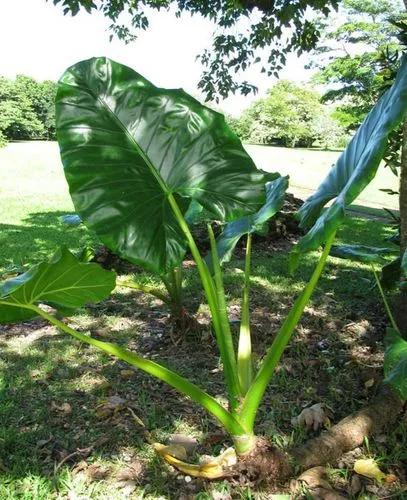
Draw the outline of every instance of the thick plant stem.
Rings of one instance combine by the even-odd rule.
[[[167,290],[170,299],[169,304],[171,308],[171,312],[174,317],[180,317],[182,312],[183,305],[182,304],[182,267],[180,266],[171,270],[169,274],[166,278],[162,277],[162,280]]]
[[[219,421],[232,436],[239,435],[245,435],[245,431],[236,418],[228,411],[219,404],[215,399],[200,388],[183,377],[169,369],[155,362],[143,358],[128,350],[123,348],[118,345],[113,343],[100,341],[76,331],[35,305],[25,306],[16,304],[16,307],[23,307],[32,310],[58,328],[68,334],[80,341],[93,346],[144,371],[173,387],[181,393],[187,396],[204,408]],[[5,302],[4,304],[11,305]]]
[[[296,300],[287,317],[280,329],[267,353],[253,382],[249,390],[246,395],[240,415],[240,421],[246,429],[253,429],[256,414],[267,386],[271,379],[284,350],[290,340],[315,287],[323,270],[335,237],[335,231],[328,239],[322,254],[310,280],[301,294]]]
[[[194,239],[173,195],[170,193],[168,196],[168,201],[179,224],[186,237],[193,257],[197,266],[200,277],[211,312],[214,329],[224,369],[225,378],[230,402],[232,408],[236,407],[239,397],[240,392],[235,355],[234,350],[230,350],[230,342],[226,338],[222,328],[222,324],[220,319],[218,299],[214,282],[207,266],[201,256]]]
[[[171,297],[166,295],[156,288],[134,282],[121,280],[117,280],[117,285],[120,286],[137,290],[152,295],[166,303],[166,304],[171,305]]]
[[[207,227],[209,236],[214,276],[218,305],[218,309],[222,331],[222,335],[229,352],[233,352],[234,357],[234,349],[231,329],[228,317],[222,273],[215,238],[212,227],[208,223]],[[233,410],[237,408],[238,401],[230,401]]]
[[[241,317],[240,330],[237,361],[239,378],[242,394],[245,395],[249,388],[252,381],[252,348],[251,343],[250,320],[249,302],[250,284],[251,250],[252,234],[248,233],[247,238],[245,261],[245,270]]]
[[[376,271],[373,264],[371,264],[371,266],[376,282],[378,288],[385,307],[387,313],[392,326],[398,333],[400,333],[399,329],[392,313],[388,302],[383,289]]]

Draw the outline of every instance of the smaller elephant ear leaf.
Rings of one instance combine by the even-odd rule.
[[[403,400],[407,400],[407,343],[396,330],[388,327],[385,339],[386,345],[384,364],[385,382],[389,383],[395,391],[397,391],[400,396]]]
[[[0,285],[0,323],[7,323],[16,322],[36,316],[36,312],[29,308],[40,303],[46,303],[62,310],[79,308],[89,303],[96,303],[107,297],[115,287],[116,277],[114,272],[105,270],[95,263],[85,263],[80,261],[68,250],[64,248],[55,254],[49,262],[42,262],[25,273]]]
[[[362,245],[333,245],[331,248],[330,255],[338,258],[347,259],[359,262],[368,263],[382,263],[385,256],[394,254],[394,250],[389,248],[374,247]]]
[[[226,225],[222,233],[217,240],[217,246],[220,263],[226,262],[230,261],[235,247],[241,237],[247,234],[254,233],[258,233],[265,234],[267,227],[267,221],[275,215],[279,211],[283,204],[286,191],[288,187],[288,176],[284,177],[280,177],[273,181],[266,184],[266,203],[261,207],[257,213],[241,218]]]
[[[398,125],[404,117],[407,109],[407,60],[405,56],[394,83],[383,95],[367,116],[348,145],[317,190],[303,205],[299,211],[300,227],[312,229],[302,238],[293,250],[291,261],[292,271],[297,265],[300,254],[317,249],[334,233],[344,220],[346,207],[353,202],[374,177],[385,152],[389,135]],[[325,205],[333,199],[333,203],[324,211]]]

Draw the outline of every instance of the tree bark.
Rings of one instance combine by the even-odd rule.
[[[345,453],[363,444],[366,437],[381,432],[398,420],[400,412],[402,411],[404,403],[388,386],[383,385],[371,403],[363,409],[346,417],[331,428],[317,437],[308,441],[303,445],[292,450],[288,453],[298,462],[302,470],[319,465],[324,465],[328,463],[333,463],[337,460]]]
[[[400,250],[402,255],[407,247],[407,118],[403,125],[403,132],[402,149],[400,171],[399,205],[400,215]]]

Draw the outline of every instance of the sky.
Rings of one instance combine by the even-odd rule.
[[[0,75],[12,78],[19,74],[24,74],[40,80],[48,79],[56,81],[67,67],[81,60],[96,56],[106,56],[131,67],[151,81],[156,85],[169,88],[182,88],[195,96],[199,96],[198,83],[202,68],[196,59],[197,55],[210,45],[214,27],[209,21],[196,16],[192,17],[187,14],[177,19],[173,13],[165,12],[154,12],[151,17],[150,30],[141,33],[134,43],[127,45],[119,41],[109,42],[108,22],[100,13],[94,12],[90,15],[84,12],[75,17],[63,16],[62,9],[53,5],[51,0],[0,0]],[[220,103],[219,107],[226,112],[237,115],[255,99],[265,94],[266,90],[275,82],[274,78],[263,75],[256,68],[245,72],[245,78],[260,88],[257,96],[245,96],[235,95]],[[308,80],[311,73],[303,68],[307,59],[292,55],[280,77],[300,82]]]

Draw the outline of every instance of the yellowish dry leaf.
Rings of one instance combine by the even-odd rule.
[[[363,476],[368,478],[373,479],[379,482],[385,480],[386,474],[381,471],[374,459],[361,459],[357,460],[354,464],[354,471],[359,474]]]
[[[179,459],[170,452],[172,447],[163,445],[159,443],[154,443],[154,447],[157,453],[161,455],[168,463],[189,476],[198,477],[209,479],[215,479],[222,478],[228,475],[228,468],[235,464],[237,460],[236,454],[234,448],[229,448],[217,457],[212,457],[208,459],[203,463],[199,464],[191,464]]]

